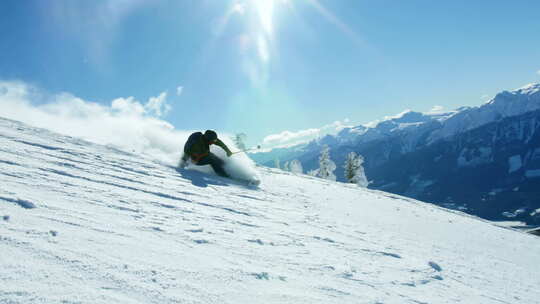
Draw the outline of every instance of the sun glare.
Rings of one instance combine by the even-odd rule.
[[[243,33],[239,35],[239,49],[245,60],[250,61],[250,66],[256,66],[259,68],[250,68],[250,75],[255,74],[252,72],[258,70],[264,75],[268,70],[268,66],[276,54],[275,44],[276,46],[276,14],[284,9],[295,11],[292,0],[232,0],[231,5],[221,24],[220,28],[222,31],[229,22],[229,18],[233,15],[240,15],[245,21],[246,26]],[[326,19],[347,35],[353,41],[359,45],[364,45],[364,40],[347,25],[317,0],[305,0]],[[247,58],[254,55],[258,58],[258,62],[254,62]],[[262,77],[263,80],[268,77]],[[254,54],[251,50],[255,50]]]
[[[274,4],[275,0],[252,0],[252,3],[255,7],[259,16],[261,25],[265,33],[272,36],[273,28],[273,22]]]
[[[242,56],[242,65],[252,82],[258,86],[263,85],[269,77],[269,66],[275,53],[274,47],[276,26],[275,22],[276,12],[283,6],[287,6],[292,9],[292,2],[289,0],[232,0],[229,8],[218,24],[216,32],[216,38],[222,35],[230,20],[235,15],[241,17],[244,21],[245,27],[238,36],[239,51]]]
[[[265,66],[269,63],[271,56],[271,49],[274,38],[274,21],[276,9],[279,4],[288,4],[289,0],[235,0],[232,5],[227,15],[226,24],[231,14],[235,14],[244,16],[247,23],[246,32],[240,36],[243,39],[239,39],[241,52],[246,55],[246,50],[250,49],[251,44],[256,51],[256,56],[258,57],[260,70],[267,70]]]
[[[245,5],[241,3],[235,3],[233,6],[232,11],[241,15],[245,14]]]

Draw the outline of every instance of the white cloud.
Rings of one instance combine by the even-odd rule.
[[[539,69],[536,73],[539,75],[540,75],[540,71]]]
[[[351,126],[347,124],[349,120],[345,118],[344,122],[336,121],[330,124],[324,126],[320,128],[313,128],[292,132],[294,131],[284,131],[280,133],[266,136],[263,140],[263,148],[267,149],[292,146],[309,142],[310,141],[324,136],[330,134],[336,134],[343,129]]]
[[[129,98],[118,98],[112,101],[111,104],[111,109],[119,112],[125,115],[132,116],[136,116],[143,115],[145,111],[145,107],[142,105],[132,97],[127,97]]]
[[[481,100],[485,100],[484,101],[489,99],[491,97],[487,94],[483,94],[480,98]]]
[[[159,96],[155,97],[150,97],[149,101],[144,106],[147,112],[153,114],[158,117],[165,115],[171,110],[171,106],[167,104],[166,100],[167,96],[167,92],[162,92]]]
[[[278,134],[274,134],[267,136],[262,140],[265,145],[276,145],[278,146],[290,144],[292,142],[304,141],[308,138],[311,139],[315,136],[318,136],[320,132],[320,129],[305,129],[307,130],[302,130],[295,132],[288,131],[284,131]]]
[[[178,86],[176,92],[177,92],[177,96],[180,96],[183,92],[183,86]]]
[[[439,105],[437,105],[433,106],[428,112],[425,113],[428,114],[432,114],[443,113],[445,112],[444,107]]]
[[[174,130],[174,126],[158,118],[171,109],[166,103],[166,91],[155,97],[151,97],[145,105],[132,97],[114,99],[109,106],[99,104],[81,99],[68,93],[63,93],[54,95],[46,94],[33,87],[21,82],[0,82],[0,116],[20,121],[35,126],[45,128],[63,134],[79,137],[101,144],[112,144],[128,150],[146,153],[157,159],[171,163],[177,162],[186,138],[191,132]]]

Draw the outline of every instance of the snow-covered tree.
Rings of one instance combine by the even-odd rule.
[[[284,171],[290,171],[290,162],[288,161],[286,161],[283,165],[281,169]]]
[[[275,160],[274,158],[274,162],[275,168],[279,169],[281,168],[280,163],[280,162],[279,158],[276,158]]]
[[[314,170],[309,170],[306,174],[311,176],[315,176],[313,177],[317,176],[319,170],[317,169],[312,169]]]
[[[319,170],[317,174],[317,176],[323,179],[334,180],[335,182],[336,178],[336,177],[333,172],[336,168],[336,166],[334,162],[330,159],[330,149],[328,145],[324,145],[321,151],[321,153],[319,157]]]
[[[364,169],[362,165],[365,159],[360,155],[359,155],[354,152],[350,152],[347,156],[345,163],[344,168],[345,179],[350,183],[354,183],[362,187],[367,187],[368,183],[367,179],[365,175]]]
[[[239,150],[246,150],[245,141],[247,137],[248,136],[244,133],[238,133],[234,136],[233,140],[236,146]]]
[[[295,159],[296,160],[292,160],[289,164],[289,171],[293,172],[294,173],[303,173],[303,168],[301,163],[299,160]]]

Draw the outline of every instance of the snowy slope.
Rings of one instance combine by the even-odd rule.
[[[38,129],[14,121],[0,119],[0,285],[0,303],[399,303],[540,303],[540,243],[537,237],[496,226],[469,216],[390,194],[259,167],[262,182],[260,188],[251,188],[239,183],[194,171],[178,172],[172,168],[147,158]]]

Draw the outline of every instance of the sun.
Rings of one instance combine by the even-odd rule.
[[[264,33],[268,35],[272,35],[274,28],[274,20],[276,9],[280,6],[292,7],[292,2],[289,0],[234,0],[229,10],[229,14],[236,14],[246,16],[254,17],[255,21],[261,28]]]
[[[272,35],[273,31],[273,21],[274,7],[276,0],[251,0],[251,3],[255,8],[259,16],[259,20],[263,30],[267,35]]]
[[[278,56],[276,44],[276,14],[284,9],[294,9],[291,0],[230,0],[230,4],[225,14],[221,19],[216,37],[220,37],[232,18],[238,17],[244,25],[238,32],[238,49],[241,56],[240,60],[242,68],[248,77],[255,86],[262,86],[269,79],[270,67],[274,57]]]
[[[279,4],[288,4],[289,0],[235,0],[232,5],[230,11],[236,14],[241,15],[246,17],[249,33],[247,38],[241,41],[250,41],[254,45],[261,63],[268,63],[271,56],[271,48],[274,38],[275,25],[274,22],[275,14]]]

